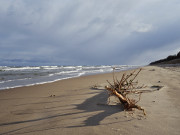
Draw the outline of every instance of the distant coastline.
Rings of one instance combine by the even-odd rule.
[[[180,64],[180,51],[175,55],[171,55],[164,59],[161,59],[150,63],[150,65],[156,65],[169,64]]]

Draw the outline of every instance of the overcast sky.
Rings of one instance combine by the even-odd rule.
[[[0,0],[0,65],[122,65],[127,64],[132,65],[147,64],[152,61],[166,57],[171,54],[176,54],[180,49],[180,0]]]

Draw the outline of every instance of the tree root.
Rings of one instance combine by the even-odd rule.
[[[147,87],[145,86],[140,86],[142,87],[137,86],[138,82],[139,81],[134,81],[135,79],[138,75],[142,69],[137,70],[139,71],[134,70],[133,72],[128,75],[127,75],[124,73],[120,81],[116,78],[115,79],[114,73],[114,69],[113,72],[113,84],[111,83],[107,80],[107,81],[109,84],[109,86],[105,86],[105,87],[108,91],[109,92],[109,96],[113,96],[111,95],[118,97],[118,98],[120,102],[124,107],[125,110],[128,111],[132,111],[133,108],[143,111],[144,115],[146,115],[145,110],[140,106],[136,104],[136,103],[140,101],[141,97],[142,91],[134,90],[135,89],[139,89]],[[128,96],[128,94],[139,94],[139,99],[137,101],[134,99],[130,99]]]

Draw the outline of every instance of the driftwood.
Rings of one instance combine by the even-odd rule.
[[[140,106],[136,104],[140,100],[142,92],[143,91],[138,91],[137,89],[145,88],[145,86],[144,85],[139,87],[138,85],[137,87],[138,81],[135,81],[136,78],[141,71],[143,69],[135,70],[131,73],[127,75],[124,73],[122,76],[121,80],[117,80],[119,79],[115,78],[114,71],[116,69],[113,69],[113,83],[110,83],[107,79],[107,81],[109,84],[109,86],[105,86],[109,93],[109,98],[112,95],[118,97],[119,100],[124,107],[125,110],[128,111],[132,111],[133,108],[135,108],[143,111],[144,115],[146,115],[145,110]],[[127,96],[130,94],[137,94],[139,95],[139,99],[136,101],[135,99],[131,99]]]

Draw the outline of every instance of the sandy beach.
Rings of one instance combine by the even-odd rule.
[[[111,98],[111,103],[107,105],[108,92],[103,87],[109,84],[105,81],[107,80],[112,81],[112,73],[93,75],[85,76],[39,85],[23,87],[0,91],[0,135],[18,135],[22,134],[29,135],[79,135],[144,135],[179,135],[180,131],[180,88],[180,67],[175,67],[165,68],[153,66],[142,67],[144,68],[137,78],[139,85],[143,84],[147,85],[147,90],[152,90],[152,92],[143,93],[140,101],[138,104],[142,106],[148,115],[143,116],[142,112],[136,109],[133,115],[124,111],[122,107],[113,102],[116,99]],[[116,73],[117,78],[120,78],[125,71]],[[100,87],[97,89],[91,89],[95,85]]]

